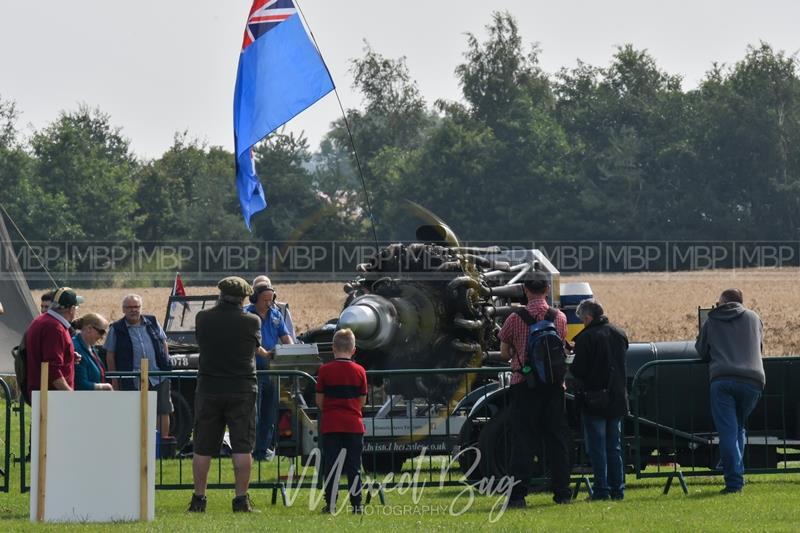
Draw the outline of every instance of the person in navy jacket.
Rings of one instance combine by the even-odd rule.
[[[76,320],[73,325],[78,331],[72,338],[76,353],[80,355],[80,359],[75,366],[75,390],[113,390],[111,384],[105,382],[105,368],[97,353],[95,346],[106,333],[109,325],[108,321],[100,315],[95,313],[88,313]]]

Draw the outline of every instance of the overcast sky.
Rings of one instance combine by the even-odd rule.
[[[143,157],[157,157],[170,146],[175,132],[187,130],[191,136],[232,150],[232,96],[243,29],[252,0],[139,0],[130,3],[117,0],[0,0],[0,98],[15,101],[22,114],[20,125],[25,135],[52,122],[61,110],[72,110],[82,103],[105,110],[131,141],[134,152]],[[453,72],[466,47],[465,31],[485,36],[484,28],[493,10],[508,10],[517,18],[524,41],[540,43],[542,67],[549,72],[575,65],[578,58],[595,65],[607,65],[616,46],[628,43],[648,49],[664,70],[684,76],[684,87],[694,87],[714,61],[732,63],[744,57],[747,45],[765,41],[792,54],[800,48],[800,1],[642,0],[571,1],[497,0],[490,2],[443,0],[392,2],[382,0],[303,0],[299,1],[339,89],[345,107],[358,107],[361,99],[350,89],[349,60],[361,55],[364,39],[378,52],[389,57],[406,56],[411,73],[427,100],[461,98]],[[288,125],[292,131],[305,131],[314,147],[340,111],[331,94]]]

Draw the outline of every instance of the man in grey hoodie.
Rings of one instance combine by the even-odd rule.
[[[720,455],[726,487],[720,492],[728,494],[741,492],[744,482],[744,472],[743,457],[746,439],[744,423],[760,399],[765,383],[765,375],[762,361],[763,327],[761,320],[755,312],[744,307],[742,291],[734,288],[723,291],[716,306],[709,314],[696,342],[696,349],[701,358],[709,362],[710,388],[710,399],[712,415],[719,437]]]

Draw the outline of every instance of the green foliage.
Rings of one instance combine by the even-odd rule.
[[[798,59],[794,56],[788,57],[763,43],[758,47],[749,49],[744,59],[728,70],[715,69],[698,91],[698,105],[708,118],[707,128],[697,140],[712,156],[697,162],[709,174],[725,177],[708,185],[715,201],[706,215],[712,224],[725,224],[735,234],[758,238],[772,235],[796,239],[800,230],[799,200],[800,183],[800,81],[798,77]]]
[[[309,165],[311,155],[306,137],[277,133],[270,136],[255,149],[257,172],[264,184],[269,209],[254,215],[254,235],[260,239],[275,241],[326,240],[340,239],[351,223],[347,217],[348,209],[340,209],[340,198],[334,190],[326,194],[319,189]]]
[[[547,108],[553,104],[549,81],[538,65],[539,48],[533,47],[529,52],[525,52],[515,19],[508,13],[495,12],[491,23],[486,28],[490,38],[482,45],[474,34],[468,34],[468,51],[464,54],[466,62],[456,67],[456,73],[461,83],[463,94],[477,118],[485,122],[491,127],[497,127],[512,115],[520,100],[529,100]]]
[[[49,215],[54,215],[50,238],[98,240],[133,239],[138,220],[134,217],[136,185],[134,177],[139,167],[129,148],[129,143],[121,134],[120,130],[111,126],[109,116],[83,106],[74,112],[63,112],[54,123],[34,135],[31,144],[36,163],[34,182],[43,192],[56,200],[56,205],[46,209]]]
[[[42,240],[50,238],[52,228],[43,223],[43,214],[52,210],[56,212],[54,218],[59,217],[65,206],[64,198],[45,194],[34,179],[35,160],[25,149],[24,145],[20,142],[16,125],[18,114],[15,103],[0,100],[0,188],[3,192],[2,203],[8,213],[20,227],[28,229],[27,237],[34,240]]]
[[[257,171],[265,186],[269,209],[255,215],[253,234],[244,230],[235,189],[233,155],[220,147],[209,147],[178,133],[171,148],[154,161],[139,161],[131,154],[128,142],[104,113],[84,107],[60,115],[55,122],[24,140],[17,131],[18,113],[13,103],[0,99],[0,181],[4,206],[30,239],[117,240],[214,240],[232,242],[256,238],[269,241],[371,239],[372,231],[365,186],[380,239],[410,239],[420,218],[404,201],[420,203],[446,220],[464,241],[611,239],[690,240],[797,239],[800,235],[800,79],[797,59],[764,43],[748,48],[742,60],[731,66],[713,65],[696,89],[684,90],[680,77],[664,71],[646,50],[621,45],[606,66],[582,63],[549,75],[541,69],[539,47],[525,42],[511,13],[495,12],[482,35],[467,34],[464,61],[454,69],[464,98],[459,102],[425,101],[403,58],[387,58],[365,43],[363,56],[352,61],[353,84],[364,100],[333,123],[318,149],[312,150],[303,136],[274,133],[255,148]]]
[[[332,154],[347,155],[349,168],[357,171],[358,165],[352,153],[352,145],[346,126],[350,126],[366,184],[368,188],[380,239],[396,239],[409,234],[401,230],[405,216],[401,199],[408,198],[405,182],[408,158],[426,143],[430,130],[436,121],[436,116],[429,110],[416,84],[411,78],[404,58],[393,60],[385,58],[365,44],[365,58],[353,60],[351,71],[354,77],[354,87],[360,91],[364,99],[364,110],[347,110],[347,125],[343,119],[335,121],[323,144],[323,154],[330,164]],[[363,188],[357,174],[348,182],[343,182],[334,174],[337,183],[349,188],[350,193],[343,193],[346,200],[359,200],[362,212],[366,207]],[[360,230],[354,237],[371,237],[371,228],[363,212]],[[320,183],[328,180],[328,174],[324,171],[316,176]]]
[[[239,213],[238,197],[233,186],[234,162],[232,154],[219,147],[208,147],[196,140],[190,140],[185,133],[176,135],[172,147],[159,159],[145,166],[137,176],[138,182],[137,201],[140,224],[136,233],[140,239],[153,241],[168,240],[183,240],[188,241],[207,240],[226,241],[247,240],[249,236]]]

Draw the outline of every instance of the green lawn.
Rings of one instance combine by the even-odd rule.
[[[93,525],[89,524],[37,526],[28,522],[29,494],[19,494],[19,469],[17,464],[12,469],[11,493],[0,493],[0,532],[59,529],[82,531],[132,530],[155,531],[289,531],[371,531],[412,532],[445,531],[460,533],[466,531],[647,531],[800,532],[800,474],[788,475],[751,476],[743,494],[724,496],[717,494],[722,485],[721,478],[687,478],[690,494],[684,496],[676,482],[668,495],[662,495],[663,479],[638,480],[629,475],[625,502],[585,502],[585,491],[572,506],[556,506],[545,493],[528,496],[528,509],[507,511],[492,524],[493,508],[496,513],[500,497],[482,495],[466,486],[438,488],[423,471],[420,480],[428,482],[416,496],[410,489],[390,489],[386,495],[386,505],[381,505],[376,497],[366,508],[364,516],[356,517],[344,512],[335,517],[320,514],[321,503],[312,506],[312,499],[321,499],[319,492],[305,489],[292,492],[293,506],[270,505],[271,491],[261,488],[250,492],[260,514],[245,516],[230,513],[232,489],[209,490],[209,508],[205,515],[190,515],[185,512],[191,494],[189,490],[156,492],[156,520],[150,524],[128,523]],[[166,461],[163,468],[164,482],[178,482],[178,461]],[[262,463],[261,479],[275,479],[277,475],[275,463]],[[222,464],[222,481],[231,480],[230,463],[226,460]],[[183,482],[190,481],[190,461],[183,461]],[[15,415],[12,439],[12,453],[18,454]],[[0,401],[0,424],[5,416]],[[216,463],[210,479],[216,479]]]
[[[388,493],[386,506],[380,506],[375,499],[362,518],[343,513],[333,517],[319,514],[318,509],[309,510],[310,490],[299,491],[295,503],[290,507],[269,504],[270,492],[262,490],[253,491],[252,496],[261,513],[248,516],[233,515],[230,511],[231,490],[209,491],[209,511],[203,516],[189,515],[184,512],[190,497],[190,491],[159,491],[156,498],[156,520],[151,524],[53,525],[38,527],[28,523],[28,496],[16,493],[0,495],[0,528],[5,531],[61,529],[82,531],[133,530],[162,531],[250,531],[258,529],[285,531],[380,531],[473,531],[492,529],[498,531],[737,531],[799,531],[800,525],[800,479],[796,476],[753,477],[742,495],[718,496],[719,479],[690,480],[690,495],[686,496],[678,490],[662,496],[660,482],[630,480],[625,502],[586,502],[581,499],[571,506],[556,506],[545,493],[528,496],[528,509],[508,511],[494,524],[489,523],[491,509],[497,499],[493,497],[476,496],[471,506],[459,516],[451,516],[450,509],[462,511],[470,499],[459,489],[424,489],[417,504],[411,494]]]

